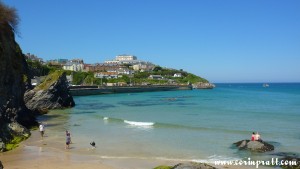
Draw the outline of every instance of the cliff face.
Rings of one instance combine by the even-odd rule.
[[[68,89],[68,84],[65,73],[61,71],[57,71],[47,76],[44,82],[39,85],[32,90],[26,92],[24,98],[27,107],[31,110],[35,112],[41,112],[46,111],[50,109],[60,109],[64,108],[73,107],[75,104],[73,98],[69,92]]]
[[[16,121],[25,126],[29,126],[33,124],[35,120],[30,111],[26,107],[23,98],[25,90],[25,81],[28,85],[28,80],[26,72],[26,67],[27,67],[25,59],[19,46],[14,39],[14,34],[11,27],[7,24],[5,30],[0,29],[0,91],[0,110],[1,114],[0,119],[1,122],[5,121],[6,122]]]
[[[9,128],[10,123],[18,123],[22,126],[30,126],[36,124],[35,119],[30,110],[26,107],[23,99],[24,95],[25,87],[26,82],[28,85],[29,80],[26,74],[26,62],[21,50],[19,46],[15,41],[14,33],[12,27],[7,23],[1,23],[0,32],[0,141],[7,142],[11,140],[15,135],[18,135],[18,132],[14,133]]]

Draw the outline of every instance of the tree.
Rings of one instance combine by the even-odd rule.
[[[137,72],[134,74],[134,78],[141,78],[139,79],[144,78],[148,78],[150,75],[150,73],[146,72]]]
[[[162,70],[162,67],[158,66],[155,66],[153,69],[154,72],[157,72]]]

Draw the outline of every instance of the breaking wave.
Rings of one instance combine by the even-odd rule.
[[[152,126],[156,123],[152,122],[140,122],[132,121],[124,120],[124,124],[125,123],[135,126]]]

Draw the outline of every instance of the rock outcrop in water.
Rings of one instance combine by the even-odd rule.
[[[160,166],[153,168],[156,169],[218,169],[214,167],[204,163],[199,163],[189,162],[187,163],[180,163],[174,166]]]
[[[241,141],[234,143],[239,149],[244,149],[257,152],[265,152],[274,150],[274,146],[268,143],[261,141],[262,142],[258,141],[242,140]]]
[[[0,21],[0,146],[1,144],[0,151],[6,151],[6,145],[12,141],[17,137],[20,139],[25,139],[25,136],[29,136],[29,131],[25,128],[36,124],[36,122],[32,112],[26,107],[23,98],[25,90],[25,83],[28,83],[28,80],[26,72],[26,67],[27,67],[25,59],[20,47],[15,41],[14,32],[10,22],[6,17],[11,17],[10,12],[14,14],[11,10],[0,2],[0,14],[1,12]],[[17,127],[11,127],[13,126],[19,126]],[[24,136],[24,132],[26,133]]]
[[[288,157],[284,157],[284,158],[280,160],[284,161],[282,162],[288,165],[282,165],[281,167],[284,169],[300,169],[300,159],[299,157],[295,157],[287,156]]]
[[[204,163],[195,163],[189,162],[191,163],[181,163],[177,165],[176,165],[171,169],[218,169],[216,168]]]
[[[285,165],[281,165],[282,168],[285,169],[300,169],[300,157],[299,153],[291,152],[279,152],[271,154],[272,155],[273,155],[281,157],[279,158],[280,162],[282,160]]]
[[[60,109],[64,108],[73,107],[75,104],[72,95],[69,93],[68,88],[68,83],[66,77],[66,73],[62,71],[57,71],[47,76],[44,82],[39,85],[32,90],[27,91],[24,96],[24,100],[26,104],[27,107],[31,110],[35,112],[44,112],[50,109]]]

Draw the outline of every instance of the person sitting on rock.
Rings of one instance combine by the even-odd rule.
[[[255,141],[255,132],[253,132],[251,137],[251,141]]]
[[[256,132],[255,137],[254,135],[255,141],[259,141],[262,142],[262,140],[258,132]]]

